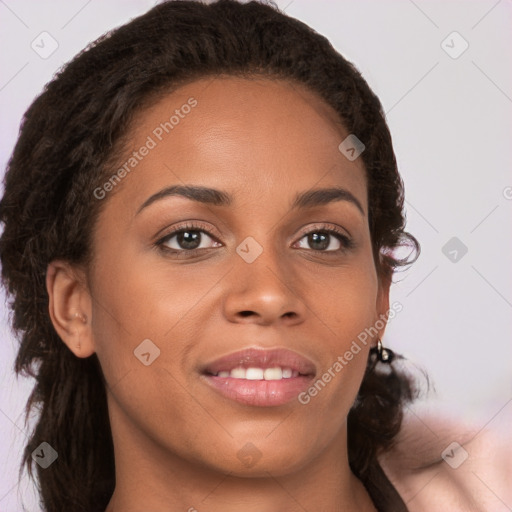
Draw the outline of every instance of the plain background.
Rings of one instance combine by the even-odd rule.
[[[427,400],[464,421],[473,421],[482,426],[501,422],[512,409],[511,279],[512,217],[511,135],[512,131],[512,0],[467,1],[387,0],[346,1],[332,0],[276,0],[279,7],[327,37],[336,49],[357,66],[384,106],[406,192],[407,229],[418,238],[423,248],[419,260],[408,270],[396,276],[390,301],[400,301],[404,309],[389,323],[383,342],[426,370],[437,392]],[[96,37],[146,11],[155,3],[145,0],[60,0],[56,1],[0,0],[0,108],[0,159],[2,174],[13,148],[24,111],[60,67]],[[1,298],[0,392],[0,511],[9,512],[21,511],[21,496],[29,511],[39,512],[34,487],[25,479],[17,486],[17,473],[21,451],[27,436],[22,412],[33,382],[27,379],[16,380],[12,370],[17,343],[10,332],[3,294]],[[59,43],[55,53],[44,59],[33,50],[30,44],[46,31]],[[459,57],[465,39],[469,46]]]

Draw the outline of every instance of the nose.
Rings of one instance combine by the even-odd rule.
[[[300,290],[300,281],[294,273],[293,268],[278,255],[276,251],[265,249],[255,260],[249,263],[237,254],[234,255],[235,266],[228,276],[229,282],[224,303],[224,313],[229,321],[237,323],[254,323],[262,325],[270,325],[276,323],[284,323],[288,325],[294,325],[303,322],[306,316],[307,309]]]

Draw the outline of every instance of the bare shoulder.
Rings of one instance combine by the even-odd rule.
[[[408,412],[394,448],[380,458],[382,466],[411,512],[434,512],[448,510],[452,512],[511,512],[512,505],[512,401],[507,409],[501,411],[499,421],[482,421],[469,423],[451,418],[444,413],[422,412]]]

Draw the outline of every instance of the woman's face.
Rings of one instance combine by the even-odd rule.
[[[89,271],[90,301],[87,309],[91,319],[90,345],[98,356],[107,382],[110,418],[116,449],[116,461],[176,461],[240,475],[287,474],[329,455],[340,458],[346,448],[346,418],[362,380],[369,349],[376,341],[376,336],[362,343],[357,338],[387,311],[387,287],[380,288],[372,255],[368,218],[367,187],[361,157],[350,162],[337,147],[348,136],[329,107],[308,90],[280,81],[221,78],[198,80],[165,97],[135,120],[127,152],[111,174],[124,167],[111,182],[94,193],[104,204],[93,235],[94,262]],[[310,362],[309,376],[267,382],[259,372],[269,366],[282,368],[265,374],[270,379],[279,377],[290,360],[247,365],[262,368],[245,374],[246,378],[206,376],[204,372],[218,358],[247,349],[289,349]],[[161,191],[184,185],[218,190],[218,195],[203,192],[202,198],[231,198],[225,201],[205,202]],[[298,196],[334,186],[347,192],[324,200],[293,206]],[[307,392],[326,372],[330,374],[314,392]],[[188,233],[172,236],[171,232],[187,225]],[[324,232],[337,229],[342,237]]]

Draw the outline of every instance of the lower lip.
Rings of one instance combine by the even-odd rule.
[[[210,375],[202,375],[206,382],[222,395],[233,400],[246,405],[258,406],[263,407],[283,405],[297,398],[300,393],[304,391],[310,386],[313,376],[301,376],[278,380],[250,380],[227,377],[221,377]]]

